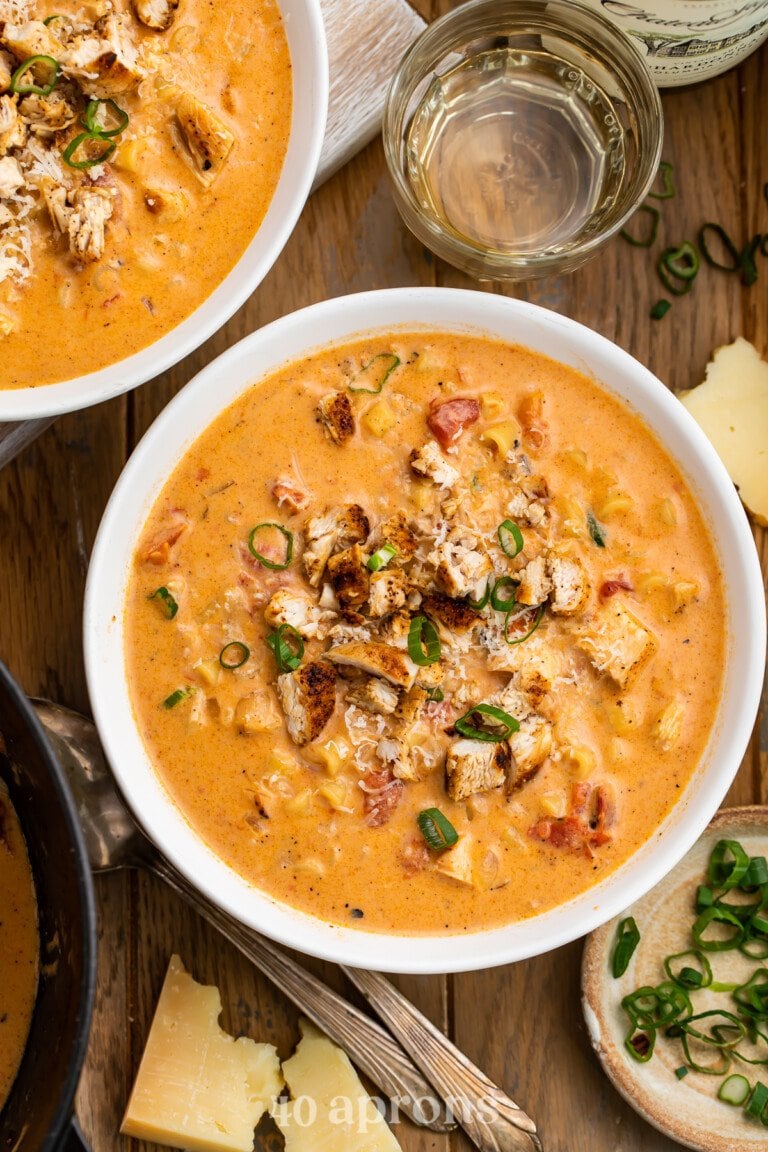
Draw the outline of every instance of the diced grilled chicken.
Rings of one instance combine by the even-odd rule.
[[[68,234],[69,219],[71,214],[71,210],[67,202],[67,189],[61,185],[54,185],[49,183],[43,186],[43,197],[54,229],[61,234]]]
[[[411,749],[405,739],[396,734],[381,738],[377,745],[376,752],[378,757],[391,771],[394,777],[400,781],[414,781],[419,779],[420,775],[413,760]]]
[[[404,652],[396,648],[373,642],[352,642],[339,645],[329,650],[326,655],[327,659],[340,666],[354,668],[368,675],[382,678],[399,688],[410,689],[414,682],[417,669]]]
[[[71,93],[55,90],[46,96],[32,94],[24,97],[19,106],[19,112],[35,134],[43,137],[47,137],[70,126],[77,119],[77,109],[72,99],[67,99]]]
[[[442,454],[438,445],[433,439],[425,443],[421,448],[412,450],[410,457],[410,468],[418,476],[429,479],[439,486],[449,488],[456,484],[460,476],[459,471],[450,464]]]
[[[18,111],[15,98],[5,95],[0,97],[0,156],[4,156],[12,149],[24,146],[27,136],[27,128]]]
[[[587,625],[577,635],[576,644],[589,658],[597,670],[610,676],[623,690],[656,650],[657,645],[654,635],[615,597],[599,608]]]
[[[553,737],[551,724],[540,716],[533,714],[520,721],[520,729],[509,737],[509,745],[512,755],[512,764],[509,776],[508,786],[509,790],[516,789],[520,787],[534,776],[552,751]]]
[[[478,614],[468,606],[465,601],[453,599],[441,593],[432,593],[425,596],[422,601],[421,609],[426,615],[440,624],[450,633],[464,634],[470,631],[478,622]]]
[[[452,598],[457,599],[471,594],[479,599],[487,578],[492,573],[492,565],[486,554],[478,549],[480,541],[470,530],[455,526],[449,533],[445,541],[430,553],[429,561],[436,567],[435,582],[439,590]]]
[[[496,707],[500,708],[519,722],[529,716],[532,710],[532,701],[520,683],[517,676],[513,675],[509,680],[504,688],[490,696],[489,703]]]
[[[235,707],[233,719],[237,731],[242,735],[251,735],[273,730],[281,726],[282,720],[272,691],[264,686],[255,690],[247,696],[240,699]]]
[[[545,556],[538,556],[527,564],[520,574],[520,582],[516,594],[516,601],[522,605],[539,605],[546,601],[552,589],[552,582],[548,574]]]
[[[289,476],[282,476],[277,478],[270,492],[280,508],[285,505],[289,512],[294,513],[305,510],[311,504],[312,494]]]
[[[395,713],[396,727],[400,735],[407,735],[419,718],[428,697],[428,692],[419,686],[415,685],[400,697]]]
[[[439,854],[436,863],[436,870],[446,876],[466,885],[473,886],[473,863],[472,859],[473,839],[471,835],[464,833],[453,847]]]
[[[518,603],[528,605],[538,605],[549,599],[551,609],[555,614],[571,615],[579,611],[587,599],[589,587],[585,571],[579,561],[566,557],[550,556],[546,557],[542,555],[529,562],[520,574],[520,583],[516,596]]]
[[[220,173],[234,144],[234,136],[224,123],[203,103],[192,94],[186,93],[179,99],[176,109],[176,115],[181,132],[193,163],[193,170],[204,185],[210,186]]]
[[[403,606],[406,601],[406,590],[404,573],[399,569],[388,569],[371,574],[369,585],[369,615],[377,619],[390,614]]]
[[[165,31],[172,25],[180,0],[133,0],[133,9],[138,20],[146,27],[156,31]]]
[[[93,263],[104,255],[106,235],[106,225],[112,216],[114,204],[114,189],[102,187],[83,187],[77,189],[72,197],[72,210],[68,222],[68,230],[70,250],[77,259]]]
[[[310,586],[316,587],[320,585],[327,562],[334,550],[347,548],[353,544],[365,541],[369,532],[369,523],[362,508],[355,503],[337,508],[327,509],[319,516],[311,518],[305,526],[306,542],[302,560]]]
[[[304,665],[294,672],[281,675],[277,680],[277,691],[286,719],[286,725],[291,738],[298,746],[303,746],[319,736],[334,711],[336,675],[334,670],[325,661],[314,661]]]
[[[331,441],[338,445],[343,445],[354,435],[355,425],[351,402],[348,394],[341,391],[334,391],[322,397],[316,408],[316,412],[326,434]]]
[[[41,20],[31,20],[19,25],[6,23],[3,29],[0,41],[11,53],[20,64],[33,56],[45,56],[60,60],[63,47],[61,43]],[[43,81],[49,76],[49,67],[42,62],[31,66],[31,72],[37,81]]]
[[[16,63],[10,53],[0,49],[0,93],[8,92],[13,72],[16,66]]]
[[[15,158],[6,156],[0,160],[0,198],[11,198],[15,193],[24,184],[24,177],[20,166],[18,162]]]
[[[173,189],[155,185],[145,188],[143,197],[146,208],[152,215],[164,217],[169,222],[181,219],[189,205],[189,199],[186,193],[180,188]]]
[[[505,784],[511,763],[510,751],[506,743],[492,743],[464,738],[457,740],[449,747],[446,762],[447,790],[450,797],[458,802],[476,793],[492,790]]]
[[[357,543],[330,557],[327,564],[327,573],[337,600],[343,611],[357,611],[368,600],[370,573],[366,566],[365,557],[360,544]]]
[[[111,13],[98,20],[92,32],[79,33],[70,39],[62,52],[60,47],[57,56],[65,72],[76,79],[86,95],[102,98],[113,98],[135,89],[144,77],[135,46],[131,38],[127,15]]]
[[[300,591],[288,589],[279,589],[272,597],[265,611],[265,620],[271,626],[276,628],[285,623],[296,629],[304,639],[324,639],[330,626],[336,621],[338,615],[333,611],[321,608],[313,598]]]
[[[401,695],[397,704],[389,734],[377,745],[377,755],[386,763],[390,765],[395,776],[399,779],[407,781],[417,781],[423,776],[423,766],[418,765],[413,755],[413,748],[418,739],[420,717],[428,694],[424,689],[415,685],[406,692]]]
[[[391,684],[384,680],[374,677],[353,684],[346,695],[346,701],[364,710],[381,715],[391,715],[398,706],[398,692]]]
[[[379,530],[379,536],[381,543],[390,543],[396,550],[396,554],[390,563],[396,565],[408,563],[414,557],[418,543],[418,538],[403,512],[398,512],[381,523]]]

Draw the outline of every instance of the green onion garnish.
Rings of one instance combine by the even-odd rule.
[[[148,599],[157,601],[167,619],[172,619],[177,615],[179,605],[166,586],[161,586],[148,596]]]
[[[472,708],[454,723],[454,727],[462,736],[484,742],[500,743],[506,740],[520,728],[519,722],[513,717],[501,709],[490,704],[482,703]],[[480,727],[472,721],[473,717],[488,717],[495,723],[494,727]],[[501,731],[496,725],[502,725]]]
[[[739,253],[729,235],[719,224],[707,222],[700,228],[698,236],[698,245],[705,260],[710,266],[725,271],[738,271],[739,265]],[[730,264],[717,259],[711,250],[708,238],[709,233],[713,234],[721,244],[723,252],[728,257]]]
[[[658,174],[661,178],[662,182],[662,188],[661,192],[650,192],[648,195],[656,199],[666,199],[673,198],[676,193],[672,177],[673,169],[673,165],[669,162],[665,161],[661,161],[659,165]]]
[[[700,914],[692,927],[692,936],[698,948],[704,951],[725,951],[738,947],[744,939],[746,932],[745,927],[736,916],[715,904]],[[734,927],[736,931],[725,937],[706,938],[704,934],[712,923],[725,925],[729,928]]]
[[[675,1075],[678,1080],[684,1079],[689,1073],[689,1069],[686,1065],[682,1065],[675,1069]]]
[[[758,1081],[753,1088],[748,1100],[744,1106],[746,1114],[753,1118],[762,1118],[765,1109],[768,1104],[768,1088],[762,1082]]]
[[[753,914],[749,921],[749,926],[753,932],[763,936],[768,935],[768,917],[761,912]]]
[[[650,248],[654,243],[657,237],[658,233],[660,214],[658,209],[653,206],[645,204],[641,204],[634,215],[636,216],[641,212],[646,213],[650,218],[650,222],[648,230],[646,234],[636,238],[625,229],[619,233],[627,242],[636,247],[643,248]]]
[[[243,643],[239,641],[232,641],[225,645],[222,649],[219,655],[219,661],[222,667],[228,670],[235,670],[243,666],[250,656],[250,649]]]
[[[740,887],[749,867],[750,859],[738,841],[724,839],[717,842],[712,851],[708,867],[707,877],[709,885],[725,889]]]
[[[44,96],[50,94],[57,82],[60,70],[60,65],[55,59],[47,55],[34,55],[26,60],[13,72],[9,85],[9,91],[20,95],[35,94]],[[49,71],[50,78],[48,83],[39,85],[34,82],[21,83],[27,72],[37,64],[45,64]]]
[[[601,548],[606,548],[607,535],[605,530],[602,525],[598,522],[592,511],[588,511],[586,519],[588,529],[590,536],[595,544]]]
[[[379,571],[383,568],[397,555],[397,551],[395,547],[389,543],[386,543],[370,556],[366,565],[369,570],[373,572]]]
[[[118,106],[114,99],[101,99],[91,98],[81,118],[81,123],[92,136],[99,136],[105,138],[110,138],[121,134],[127,127],[130,119],[128,113]],[[117,123],[110,128],[101,125],[97,120],[99,109],[103,105],[116,119]]]
[[[444,698],[444,694],[442,689],[438,687],[427,690],[427,701],[439,703],[443,702]]]
[[[516,557],[522,550],[524,546],[524,541],[522,533],[520,529],[515,523],[506,518],[499,526],[497,532],[499,543],[503,552],[510,558]]]
[[[426,616],[418,615],[411,620],[407,642],[408,654],[412,661],[420,667],[425,667],[439,661],[441,654],[441,646],[439,636],[436,629],[430,620]]]
[[[447,818],[436,807],[420,811],[417,817],[417,822],[424,838],[430,848],[435,851],[442,852],[456,844],[459,838],[457,831]]]
[[[512,611],[508,613],[505,618],[503,635],[506,643],[511,646],[522,643],[531,637],[539,626],[543,617],[546,605],[542,604],[525,608],[517,612]],[[510,632],[510,626],[514,627],[514,631]]]
[[[749,862],[748,868],[741,882],[742,888],[756,888],[764,884],[768,883],[768,863],[765,857],[752,857]]]
[[[466,601],[467,605],[473,610],[478,612],[482,610],[488,603],[491,591],[491,584],[489,580],[486,585],[485,591],[481,598],[477,600],[467,596]]]
[[[281,524],[274,522],[263,522],[256,525],[251,531],[248,537],[248,547],[251,554],[265,567],[272,570],[281,571],[288,568],[293,559],[294,541],[293,533],[286,529]],[[276,562],[257,550],[255,546],[256,535],[266,529],[273,529],[279,532],[285,539],[285,554],[283,562]]]
[[[699,951],[691,949],[667,956],[664,961],[664,967],[668,977],[686,989],[709,987],[712,983],[713,976],[711,966],[707,957]],[[695,969],[691,964],[681,966],[676,972],[673,968],[673,962],[681,961],[689,958],[699,966]]]
[[[519,583],[509,576],[503,576],[495,583],[490,595],[491,606],[494,610],[502,612],[510,612],[516,603],[516,593]],[[506,597],[504,595],[504,590],[508,590],[511,594]]]
[[[72,168],[80,170],[85,170],[104,162],[116,149],[115,141],[107,141],[98,133],[83,132],[74,138],[63,152],[63,161]],[[98,140],[106,145],[96,157],[87,156],[80,160],[75,159],[75,155],[82,146]]]
[[[736,1106],[740,1106],[744,1105],[751,1091],[751,1087],[749,1082],[746,1077],[740,1074],[732,1074],[725,1079],[720,1086],[718,1093],[718,1098],[727,1103]]]
[[[699,269],[699,260],[698,251],[686,240],[678,248],[670,247],[664,250],[659,257],[657,263],[657,273],[667,291],[676,296],[682,296],[690,291],[694,279]]]
[[[745,286],[750,287],[755,283],[758,277],[758,272],[755,260],[755,256],[761,245],[762,238],[760,234],[756,234],[752,239],[739,254],[739,267],[741,283]]]
[[[650,311],[650,317],[653,319],[658,320],[663,318],[671,308],[671,302],[661,297],[653,306]]]
[[[706,908],[712,906],[714,899],[712,889],[705,885],[700,885],[697,890],[696,905],[697,911],[702,911]]]
[[[646,1031],[640,1031],[632,1030],[625,1039],[625,1048],[636,1061],[642,1063],[648,1062],[652,1057],[655,1045],[656,1033],[654,1029]]]
[[[171,709],[187,698],[191,695],[191,689],[187,688],[176,690],[163,700],[163,707],[166,709]]]
[[[640,932],[633,917],[628,917],[621,920],[617,927],[616,939],[612,959],[612,973],[614,978],[620,978],[626,971],[632,956],[640,940]]]
[[[392,374],[400,365],[400,360],[396,355],[388,353],[379,353],[364,365],[349,384],[349,390],[354,393],[361,393],[375,395],[381,393],[384,385]]]
[[[283,623],[275,631],[266,637],[266,642],[272,651],[279,669],[282,673],[294,671],[299,667],[304,654],[304,642],[298,630],[289,624]]]
[[[58,19],[63,19],[63,14],[57,13],[50,15],[43,20],[43,25],[48,26],[54,21]]]

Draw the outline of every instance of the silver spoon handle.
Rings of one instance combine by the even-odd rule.
[[[196,889],[164,859],[158,855],[149,862],[153,871],[248,958],[308,1017],[334,1041],[344,1048],[356,1065],[406,1114],[418,1124],[438,1132],[450,1131],[455,1125],[444,1120],[444,1107],[434,1091],[395,1040],[376,1022],[348,1002],[298,964],[280,948],[209,903]]]
[[[481,1152],[542,1152],[534,1122],[405,997],[386,979],[378,973],[342,966],[342,970],[378,1013],[450,1107],[454,1117],[467,1133]]]

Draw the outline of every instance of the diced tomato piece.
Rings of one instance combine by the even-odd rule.
[[[286,506],[291,513],[299,512],[307,508],[311,500],[311,495],[288,478],[282,477],[276,480],[272,487],[271,492],[279,507]]]
[[[412,876],[423,870],[430,863],[430,855],[429,850],[426,844],[423,840],[414,839],[405,846],[402,855],[402,863],[404,872],[408,876]]]
[[[404,789],[403,782],[395,778],[390,768],[378,770],[369,770],[363,777],[362,781],[365,786],[363,808],[365,819],[370,827],[379,827],[388,821],[401,799]]]
[[[626,577],[621,576],[605,581],[601,586],[599,590],[599,595],[600,599],[606,599],[612,596],[620,590],[633,591],[633,587]]]
[[[480,402],[473,398],[456,398],[444,401],[432,402],[427,419],[427,425],[444,450],[456,443],[467,426],[476,422],[480,415]]]

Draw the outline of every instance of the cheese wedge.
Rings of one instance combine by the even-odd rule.
[[[740,337],[734,343],[718,348],[707,366],[705,380],[701,385],[680,395],[681,400],[711,441],[739,492],[740,498],[758,523],[768,526],[768,365],[749,341]]]
[[[235,1039],[220,1028],[218,1020],[223,1006],[218,988],[200,985],[187,973],[176,954],[171,959],[121,1130],[123,1134],[197,1152],[253,1152],[254,1130],[262,1115],[273,1106],[283,1084],[275,1047],[245,1038]]]
[[[300,1020],[302,1037],[292,1057],[283,1063],[283,1073],[292,1097],[290,1101],[282,1101],[271,1112],[285,1139],[285,1152],[401,1152],[400,1145],[364,1088],[346,1054],[306,1020]]]

